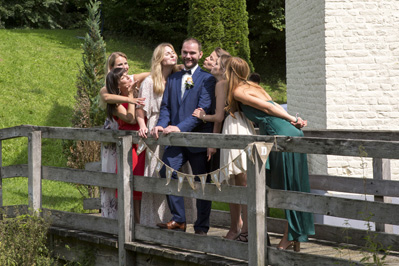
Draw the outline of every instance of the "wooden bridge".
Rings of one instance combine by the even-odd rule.
[[[42,210],[42,214],[52,220],[50,241],[56,253],[65,255],[67,259],[78,256],[65,248],[65,244],[94,248],[96,255],[96,265],[290,265],[363,265],[359,260],[365,256],[356,251],[367,244],[366,235],[372,235],[373,243],[380,243],[392,253],[384,260],[389,265],[399,265],[399,235],[384,232],[387,225],[399,225],[399,205],[385,202],[386,197],[398,197],[399,182],[389,180],[389,159],[399,159],[399,132],[385,131],[306,131],[306,137],[298,138],[279,136],[252,136],[191,133],[173,133],[156,141],[152,138],[144,140],[149,144],[206,147],[243,149],[253,142],[267,142],[275,144],[274,149],[280,151],[363,157],[373,158],[374,179],[320,175],[310,176],[312,189],[374,195],[374,201],[354,200],[315,194],[271,189],[265,186],[264,169],[256,152],[252,164],[248,159],[248,187],[241,187],[222,185],[221,191],[213,184],[207,184],[203,193],[199,182],[194,190],[186,183],[178,193],[176,180],[172,180],[169,186],[165,186],[165,180],[131,175],[131,161],[128,156],[133,143],[138,143],[140,139],[135,132],[92,129],[82,129],[28,126],[19,126],[11,128],[0,129],[0,207],[11,217],[17,212],[21,214],[31,209]],[[249,243],[243,243],[220,238],[229,222],[228,213],[213,210],[211,216],[211,230],[208,237],[187,233],[164,230],[133,223],[132,189],[139,191],[198,198],[215,201],[248,205]],[[118,189],[118,220],[93,215],[42,209],[41,179],[105,187]],[[119,174],[45,166],[41,162],[41,144],[43,138],[113,142],[117,144]],[[276,243],[283,231],[282,220],[266,217],[267,208],[289,209],[358,220],[366,220],[376,223],[376,231],[347,228],[343,231],[342,227],[316,224],[316,235],[304,245],[300,253],[279,250],[265,245],[265,236],[268,231],[272,237],[272,243]],[[3,206],[1,184],[3,178],[28,177],[29,206]],[[28,164],[2,166],[1,140],[28,137]],[[359,154],[359,147],[366,153]],[[84,247],[79,250],[84,255]]]

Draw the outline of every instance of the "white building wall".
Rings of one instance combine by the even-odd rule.
[[[302,118],[307,119],[309,123],[308,128],[313,129],[325,129],[327,126],[326,111],[325,102],[326,104],[325,57],[325,51],[324,8],[323,1],[306,0],[302,1],[292,1],[286,0],[286,40],[287,94],[288,112],[292,114],[298,113]],[[309,169],[311,173],[327,174],[327,165],[326,156],[322,155],[309,155]]]
[[[399,1],[393,0],[324,0],[306,1],[286,0],[287,90],[288,109],[291,114],[297,112],[309,121],[309,129],[399,130]],[[325,173],[326,162],[329,174],[335,175],[362,176],[372,177],[372,159],[365,159],[363,165],[361,159],[350,157],[328,156],[326,161],[311,155],[311,173]],[[391,161],[392,179],[399,179],[399,161]]]

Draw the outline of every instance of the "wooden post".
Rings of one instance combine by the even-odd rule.
[[[117,145],[118,161],[117,160],[118,180],[118,227],[119,227],[118,238],[119,266],[135,265],[134,258],[128,253],[124,247],[124,243],[133,241],[134,235],[134,227],[133,192],[132,185],[130,181],[132,174],[132,136],[126,136],[119,138]]]
[[[28,188],[29,208],[34,212],[38,214],[42,207],[42,200],[41,177],[41,131],[33,131],[28,134]]]
[[[391,176],[390,161],[389,159],[375,158],[373,158],[373,179],[380,180],[391,180]],[[376,231],[379,232],[393,233],[393,229],[392,225],[379,223],[376,223]],[[391,198],[382,196],[374,196],[374,201],[389,203],[393,202],[392,201]]]
[[[265,169],[261,159],[256,149],[254,147],[254,164],[247,155],[247,182],[248,204],[247,206],[248,210],[248,226],[249,230],[248,241],[248,265],[257,265],[259,266],[268,265],[266,238],[267,229],[266,224],[266,186]]]

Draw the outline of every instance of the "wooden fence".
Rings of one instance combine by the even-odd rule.
[[[399,159],[399,132],[306,131],[306,137],[299,138],[280,136],[248,136],[193,133],[174,133],[156,140],[152,138],[145,139],[147,144],[205,147],[244,149],[248,144],[255,142],[275,142],[275,149],[279,151],[348,156],[359,156],[359,147],[363,148],[369,158],[373,158],[375,179],[370,180],[333,176],[311,176],[311,186],[315,189],[329,190],[376,195],[377,200],[373,202],[297,192],[276,190],[267,188],[259,157],[255,156],[254,164],[248,160],[248,187],[223,186],[220,192],[214,184],[206,184],[205,193],[202,192],[200,183],[196,183],[196,190],[192,190],[186,183],[178,193],[177,181],[173,179],[167,187],[164,179],[150,178],[131,175],[131,160],[129,154],[133,143],[138,143],[139,139],[135,132],[94,129],[82,129],[30,126],[19,126],[11,128],[0,129],[0,207],[4,207],[2,199],[2,179],[23,176],[27,176],[29,181],[29,207],[35,210],[42,209],[42,198],[41,179],[51,180],[118,189],[118,220],[82,214],[43,209],[43,215],[51,217],[54,225],[71,227],[83,230],[96,231],[118,235],[119,257],[119,265],[134,265],[134,259],[127,250],[129,243],[138,240],[150,241],[175,247],[194,250],[247,260],[249,265],[335,265],[361,265],[358,263],[337,258],[291,252],[285,252],[265,245],[265,235],[269,228],[278,231],[281,226],[280,220],[265,217],[267,208],[289,209],[352,219],[365,220],[364,213],[373,213],[367,220],[381,224],[399,225],[399,205],[382,202],[383,197],[398,197],[399,181],[382,180],[388,166],[386,159]],[[214,237],[208,237],[154,228],[133,223],[132,189],[139,191],[198,198],[215,201],[248,205],[249,239],[248,244]],[[45,166],[41,162],[41,143],[43,138],[113,142],[117,143],[118,163],[118,174]],[[18,165],[2,166],[1,140],[28,136],[28,165]],[[342,231],[338,226],[316,225],[316,238],[341,242]],[[382,232],[376,232],[376,241],[399,251],[399,236]],[[347,229],[346,234],[350,237],[345,242],[362,245],[367,231],[358,229]],[[383,228],[378,225],[377,230]]]

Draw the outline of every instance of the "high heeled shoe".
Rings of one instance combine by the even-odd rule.
[[[279,246],[278,245],[277,249],[282,250],[287,250],[292,247],[295,252],[300,252],[300,242],[296,241],[290,241],[289,245],[285,247]]]

